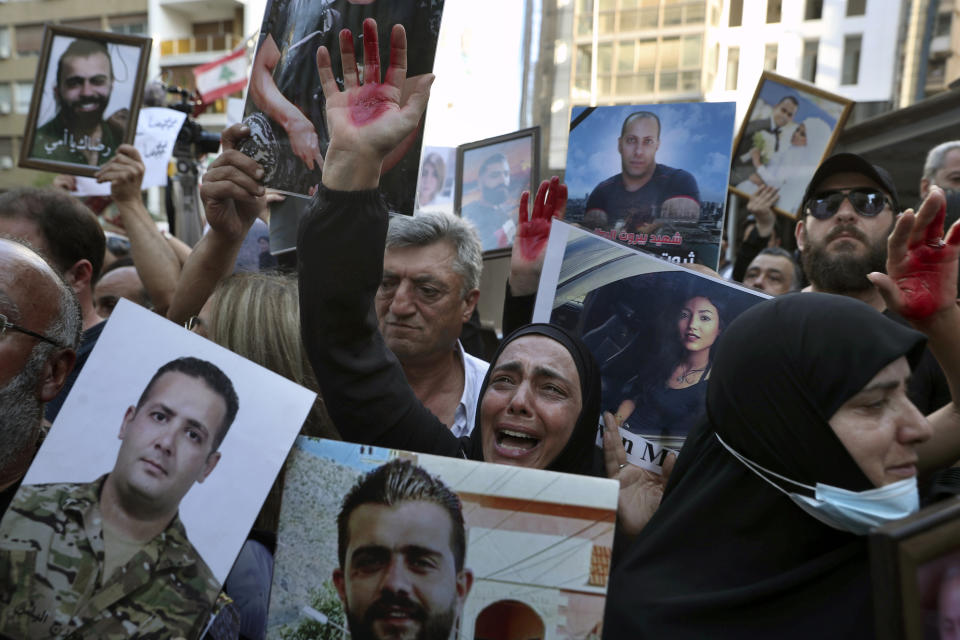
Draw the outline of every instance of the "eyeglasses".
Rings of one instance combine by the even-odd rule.
[[[190,331],[194,331],[195,329],[204,325],[203,321],[198,315],[194,315],[189,318],[184,323],[183,327]]]
[[[878,215],[888,206],[893,206],[891,199],[878,189],[870,188],[857,188],[848,190],[823,192],[814,196],[807,201],[804,208],[806,213],[820,220],[826,220],[836,214],[844,199],[848,200],[859,215],[866,217],[874,217]]]
[[[10,322],[6,316],[0,313],[0,338],[3,337],[8,329],[20,332],[48,343],[60,348],[65,348],[65,345],[53,339]]]

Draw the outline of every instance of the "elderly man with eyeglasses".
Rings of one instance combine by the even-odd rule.
[[[904,320],[888,310],[880,293],[867,277],[869,273],[885,271],[887,256],[887,239],[901,210],[895,185],[888,171],[853,153],[841,153],[830,157],[820,165],[807,187],[795,233],[805,275],[811,284],[803,290],[836,294],[857,298],[896,320],[906,324]],[[925,416],[951,401],[945,377],[928,349],[909,382],[909,396]]]
[[[56,396],[74,365],[81,326],[80,308],[73,290],[44,259],[22,242],[0,237],[0,514],[5,510],[17,489],[41,442],[44,404]]]

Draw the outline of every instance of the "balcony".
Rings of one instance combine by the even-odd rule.
[[[232,34],[215,34],[217,35],[197,36],[160,41],[160,56],[167,56],[208,53],[212,52],[221,53],[228,52],[239,46],[243,39]]]

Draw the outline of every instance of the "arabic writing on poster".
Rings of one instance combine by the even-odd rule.
[[[143,189],[153,186],[164,186],[167,182],[167,172],[177,137],[187,115],[173,109],[158,107],[148,107],[140,110],[137,126],[137,131],[134,145],[140,153],[145,169],[142,185]],[[95,178],[76,177],[76,190],[72,193],[77,196],[110,195],[110,183],[98,183]]]

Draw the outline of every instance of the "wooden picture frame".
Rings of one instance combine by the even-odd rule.
[[[853,101],[809,84],[766,71],[761,76],[746,115],[734,141],[728,190],[738,196],[749,198],[758,185],[753,180],[754,175],[780,190],[780,197],[774,209],[778,214],[795,219],[799,213],[805,188],[817,168],[833,149],[853,106]],[[790,120],[779,126],[773,120],[773,113],[782,102],[795,102]],[[759,151],[762,168],[755,167],[752,159],[744,159],[754,148]],[[803,131],[805,136],[796,136],[798,130]],[[773,143],[774,150],[767,148]],[[776,126],[776,132],[769,129]]]
[[[930,615],[929,606],[931,595],[935,598],[943,579],[952,571],[960,576],[960,497],[955,497],[926,508],[907,518],[879,527],[871,533],[869,538],[871,573],[873,588],[876,637],[881,640],[923,640],[925,621]]]
[[[535,194],[539,180],[540,126],[536,126],[511,133],[457,146],[456,161],[456,178],[454,188],[454,210],[457,215],[470,221],[475,225],[480,236],[485,258],[509,254],[516,229],[520,195],[525,189]],[[505,165],[507,180],[505,185],[496,185],[492,189],[505,190],[506,196],[498,203],[492,204],[485,200],[479,182],[479,174],[485,163],[496,155],[504,159],[499,170]],[[489,174],[489,168],[484,173]]]
[[[18,166],[46,171],[92,177],[106,161],[113,157],[119,144],[133,144],[136,133],[136,125],[141,104],[152,42],[151,38],[47,24],[45,29],[37,76],[20,151]],[[71,54],[65,57],[90,61],[105,53],[110,57],[110,88],[104,93],[102,76],[95,67],[74,78],[74,88],[80,92],[74,102],[79,102],[88,95],[94,98],[78,105],[81,113],[93,104],[94,113],[99,113],[95,135],[70,129],[78,125],[62,117],[61,91],[58,70],[65,53]],[[96,111],[96,99],[104,102],[100,111]],[[82,43],[73,49],[75,43]]]

